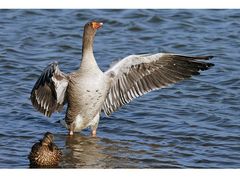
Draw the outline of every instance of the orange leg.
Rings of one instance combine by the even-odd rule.
[[[71,129],[69,132],[69,135],[73,135],[73,131]]]
[[[92,137],[96,137],[97,135],[97,130],[92,130],[91,135],[92,133]]]

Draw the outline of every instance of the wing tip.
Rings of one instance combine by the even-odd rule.
[[[201,56],[189,57],[197,60],[209,60],[215,57],[216,56],[210,55],[208,56]]]
[[[36,99],[36,98],[33,94],[32,96],[31,94],[30,99],[32,103],[32,105],[34,108],[45,116],[50,118],[52,114],[51,110],[48,110],[41,106]]]
[[[215,66],[215,64],[213,63],[208,63],[208,66],[209,68]]]
[[[215,57],[216,56],[207,56],[209,60],[210,59],[211,59]]]
[[[215,57],[216,56],[211,55],[209,56],[201,56],[198,58],[199,57],[195,58],[200,60],[202,59],[203,60],[209,60]]]

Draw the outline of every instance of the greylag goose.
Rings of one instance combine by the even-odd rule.
[[[43,139],[39,140],[39,142],[35,143],[32,147],[31,151],[28,157],[28,158],[30,162],[30,167],[34,168],[41,167],[57,167],[62,156],[62,153],[60,149],[53,143],[54,136],[50,132],[46,132],[44,135]]]
[[[135,98],[153,90],[160,89],[169,85],[189,78],[194,75],[198,75],[200,71],[206,70],[214,64],[202,61],[209,60],[213,56],[189,56],[167,53],[132,55],[126,57],[121,60],[104,72],[101,71],[94,57],[93,50],[93,42],[97,30],[102,27],[103,23],[94,21],[88,23],[84,26],[82,52],[82,60],[79,69],[69,74],[61,72],[57,62],[52,63],[46,67],[33,87],[31,94],[31,100],[34,107],[45,115],[50,117],[53,112],[60,111],[65,103],[67,103],[67,109],[65,117],[61,122],[69,131],[70,135],[85,128],[90,127],[92,135],[96,136],[97,129],[101,111],[103,110],[107,116],[117,110],[122,106],[128,103]]]

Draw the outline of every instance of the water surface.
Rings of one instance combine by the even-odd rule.
[[[240,10],[234,10],[0,10],[0,161],[0,168],[29,168],[27,157],[32,145],[48,131],[54,134],[56,143],[63,151],[64,155],[60,167],[65,168],[240,168],[240,162],[240,76],[240,37]],[[68,73],[78,68],[81,57],[82,35],[83,25],[94,18],[104,22],[104,27],[97,32],[94,45],[95,57],[102,70],[106,70],[110,63],[131,54],[166,52],[178,53],[188,55],[214,55],[214,67],[198,76],[161,90],[152,92],[138,99],[125,106],[108,118],[103,115],[100,121],[97,138],[92,138],[88,129],[71,137],[66,135],[66,129],[55,122],[64,117],[64,112],[55,114],[50,119],[45,117],[33,108],[29,99],[31,89],[43,69],[52,61],[58,61],[62,71]]]

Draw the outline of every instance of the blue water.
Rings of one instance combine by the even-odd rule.
[[[63,151],[63,159],[59,167],[66,168],[205,168],[240,168],[240,44],[240,10],[0,10],[0,153],[0,168],[29,168],[29,163],[27,157],[33,144],[41,138],[46,131],[52,132],[55,137],[55,142]],[[78,68],[81,57],[82,34],[84,23],[94,19],[104,22],[104,27],[97,32],[94,45],[95,58],[102,70],[106,70],[112,62],[131,54],[166,52],[178,53],[188,55],[213,55],[214,67],[200,75],[158,91],[155,91],[133,101],[108,118],[103,115],[100,121],[97,138],[91,138],[89,129],[71,137],[67,136],[66,129],[55,122],[64,117],[64,112],[54,114],[51,118],[47,118],[33,108],[29,99],[32,87],[45,66],[54,61],[59,61],[61,70],[67,73]]]

